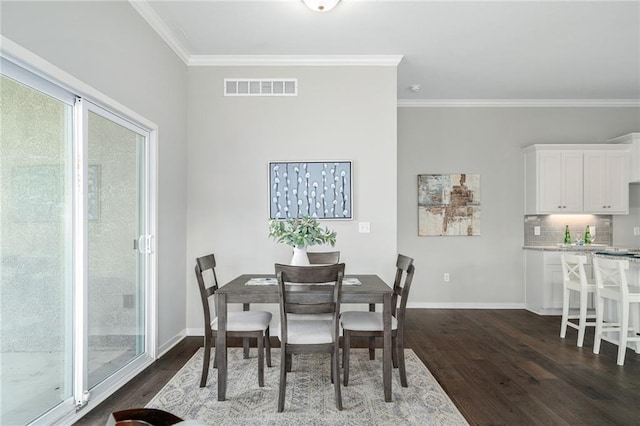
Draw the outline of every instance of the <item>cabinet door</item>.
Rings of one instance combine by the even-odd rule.
[[[548,152],[538,152],[538,213],[559,213],[563,211],[563,166],[562,153],[559,151],[552,151]]]
[[[585,152],[584,157],[584,174],[585,178],[584,197],[584,207],[586,212],[597,213],[607,213],[608,197],[608,192],[609,182],[607,168],[607,157],[605,152],[595,151],[591,152]]]
[[[583,212],[583,153],[579,151],[577,152],[562,152],[563,168],[563,213],[579,213]]]
[[[585,153],[584,158],[585,169],[584,178],[585,183],[584,210],[589,213],[622,214],[628,214],[628,176],[627,153],[621,152],[594,151]]]
[[[607,171],[610,184],[608,192],[609,198],[607,205],[610,214],[628,214],[629,210],[629,185],[628,154],[623,152],[616,152],[607,154]]]

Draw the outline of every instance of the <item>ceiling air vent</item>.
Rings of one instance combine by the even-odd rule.
[[[224,96],[297,96],[297,79],[252,79],[224,78]]]

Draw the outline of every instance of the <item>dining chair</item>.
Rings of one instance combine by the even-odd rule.
[[[310,265],[327,264],[335,264],[339,263],[340,257],[340,251],[332,251],[330,252],[307,252],[308,257]]]
[[[271,312],[244,310],[240,312],[228,312],[227,317],[226,333],[227,337],[246,338],[256,338],[258,353],[258,379],[260,388],[264,386],[264,358],[266,346],[266,358],[267,366],[271,368],[271,358],[269,325],[272,317]],[[218,288],[217,278],[215,273],[216,261],[213,253],[196,259],[195,272],[200,292],[204,316],[204,353],[203,366],[200,387],[206,386],[209,367],[211,348],[214,344],[218,327],[218,316],[212,318],[209,301],[210,297],[214,295]],[[214,355],[214,369],[218,366]]]
[[[598,354],[601,346],[602,334],[606,332],[618,333],[618,339],[606,339],[618,345],[617,365],[624,365],[624,361],[628,342],[636,342],[636,353],[640,354],[640,338],[633,329],[629,327],[629,318],[630,304],[635,303],[640,304],[640,293],[636,288],[635,292],[631,292],[627,282],[626,272],[629,268],[629,261],[621,259],[606,259],[594,257],[593,262],[596,285],[596,326],[593,353]],[[604,323],[604,303],[606,299],[617,304],[617,321]]]
[[[280,380],[277,412],[284,412],[285,395],[289,356],[304,353],[331,353],[331,379],[334,387],[336,406],[338,410],[342,410],[342,403],[338,363],[339,359],[339,336],[340,294],[345,267],[345,263],[320,266],[295,266],[275,264],[275,271],[278,283],[280,316],[280,326],[277,332],[281,342]],[[288,317],[289,313],[301,312],[332,313],[332,319],[315,319],[297,320]],[[318,285],[318,283],[333,283],[328,285]],[[300,292],[302,286],[305,292]]]
[[[561,260],[563,279],[563,303],[561,324],[560,337],[564,339],[566,336],[567,326],[578,330],[577,344],[578,348],[583,346],[585,331],[587,326],[596,326],[595,315],[587,315],[588,296],[595,294],[596,287],[595,283],[588,281],[584,265],[587,263],[587,257],[582,255],[561,254]],[[579,293],[579,315],[569,315],[569,304],[572,291]],[[578,320],[577,324],[569,320]],[[587,319],[593,319],[593,321],[587,321]]]
[[[396,263],[396,272],[391,303],[392,315],[392,356],[394,368],[399,368],[402,387],[408,387],[404,353],[404,328],[406,308],[409,293],[415,270],[413,263],[415,259],[399,254]],[[349,372],[349,357],[351,337],[368,337],[372,342],[377,337],[383,337],[383,316],[381,312],[346,311],[342,313],[340,320],[343,332],[343,370],[344,385],[348,386]],[[374,347],[370,346],[370,352]]]

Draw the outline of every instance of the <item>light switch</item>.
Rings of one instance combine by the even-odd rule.
[[[589,226],[589,231],[592,239],[593,238],[594,238],[596,234],[596,226]]]
[[[370,233],[370,222],[359,222],[359,232],[362,233]]]
[[[636,236],[640,236],[640,227],[634,227],[633,230],[633,235]]]
[[[540,236],[541,234],[541,227],[539,226],[534,226],[534,235],[536,236]]]

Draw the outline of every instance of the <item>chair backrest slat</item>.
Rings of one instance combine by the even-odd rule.
[[[629,296],[629,289],[625,271],[629,269],[629,261],[620,259],[606,259],[594,257],[593,261],[595,281],[599,290],[602,290],[608,287],[613,288],[618,288],[623,296]]]
[[[307,253],[309,261],[311,265],[324,264],[335,264],[339,263],[340,257],[340,251],[333,251],[331,252],[309,252]]]
[[[397,319],[399,324],[397,329],[402,330],[404,326],[406,307],[411,286],[416,267],[413,265],[414,259],[404,255],[399,254],[397,259],[396,266],[397,267],[393,290],[392,301],[392,313]],[[398,305],[398,299],[400,299],[400,303]]]
[[[209,303],[209,297],[215,294],[218,288],[217,277],[215,273],[215,269],[216,263],[214,254],[210,254],[196,259],[195,272],[199,289],[204,316],[204,325],[205,333],[211,333],[211,326],[212,316]],[[212,273],[212,281],[209,286],[205,281],[205,274],[208,270]]]

